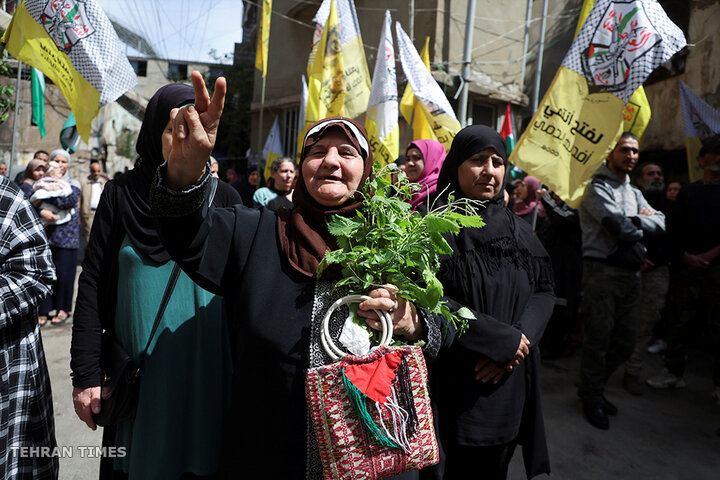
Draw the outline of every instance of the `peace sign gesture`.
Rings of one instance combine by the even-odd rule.
[[[205,166],[213,150],[216,141],[219,122],[222,114],[227,87],[225,78],[221,77],[216,80],[214,92],[211,100],[201,74],[197,71],[193,71],[191,77],[195,93],[195,104],[172,110],[170,116],[173,123],[172,149],[168,159],[167,186],[174,190],[185,190],[201,178],[205,170]]]

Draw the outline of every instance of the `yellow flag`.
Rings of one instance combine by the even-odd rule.
[[[43,72],[61,90],[75,117],[79,134],[88,143],[91,131],[91,122],[103,105],[113,102],[124,93],[134,88],[137,83],[137,78],[124,53],[119,40],[110,22],[95,0],[65,0],[61,2],[48,2],[44,0],[27,0],[18,4],[11,22],[2,39],[8,52],[19,60]]]
[[[651,118],[651,109],[643,86],[640,86],[633,94],[625,106],[623,113],[623,131],[631,132],[639,138],[641,138]],[[576,37],[595,3],[595,0],[584,0],[576,29],[575,35]]]
[[[329,16],[322,33],[313,62],[308,72],[308,86],[309,92],[306,116],[306,126],[326,117],[344,115],[344,100],[346,93],[346,86],[343,60],[337,12],[334,0],[332,0]]]
[[[257,47],[255,63],[255,68],[262,72],[262,78],[266,77],[267,71],[269,40],[270,27],[272,7],[272,0],[263,0],[262,9],[262,13],[260,25],[260,29],[257,41]]]
[[[704,140],[720,134],[720,111],[714,108],[695,94],[682,80],[678,80],[679,90],[683,113],[683,121],[685,129],[686,147],[689,177],[691,182],[699,180],[703,177],[703,169],[697,160]]]
[[[356,12],[353,0],[323,0],[314,19],[316,26],[312,49],[308,62],[308,86],[309,94],[303,131],[298,134],[301,140],[309,126],[328,115],[341,115],[354,118],[364,113],[367,109],[371,84]],[[324,96],[321,100],[317,97],[320,93]],[[319,73],[325,64],[323,75]],[[328,85],[331,77],[334,85]],[[325,81],[319,78],[325,74]]]
[[[413,93],[410,83],[408,83],[405,89],[399,106],[400,112],[407,123],[411,125],[412,129],[412,140],[427,139],[438,140],[422,112],[422,106]],[[422,61],[430,72],[429,49],[430,37],[426,36],[425,44],[420,54]]]
[[[613,148],[623,129],[623,113],[626,104],[632,95],[654,69],[686,45],[682,31],[673,24],[657,2],[597,0],[564,59],[551,85],[510,157],[511,162],[539,179],[553,190],[572,207],[579,206],[586,184]]]

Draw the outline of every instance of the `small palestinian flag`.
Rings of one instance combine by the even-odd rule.
[[[511,116],[511,108],[510,103],[508,103],[506,109],[505,117],[502,128],[500,134],[504,138],[506,146],[507,153],[508,157],[513,150],[515,145],[515,140],[513,132]]]

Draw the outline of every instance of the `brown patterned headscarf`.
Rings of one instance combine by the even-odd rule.
[[[356,210],[362,206],[362,197],[358,192],[342,205],[331,207],[322,206],[313,199],[307,189],[302,173],[302,166],[308,149],[331,129],[337,129],[343,132],[364,159],[364,170],[357,190],[362,188],[372,173],[373,158],[366,133],[363,127],[352,119],[341,117],[331,117],[319,121],[312,125],[305,136],[299,164],[300,174],[296,188],[293,194],[293,210],[278,209],[278,233],[281,249],[295,269],[308,277],[314,277],[317,267],[327,251],[337,247],[334,237],[328,232],[327,223],[334,214],[350,217],[355,215]]]

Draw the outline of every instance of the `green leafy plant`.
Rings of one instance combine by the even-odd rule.
[[[6,121],[10,113],[15,107],[14,97],[15,89],[14,85],[9,84],[7,85],[0,85],[0,124]],[[0,76],[10,77],[12,73],[12,69],[7,61],[8,56],[7,52],[3,52],[0,61]]]
[[[464,227],[483,227],[485,222],[477,214],[482,202],[464,198],[457,199],[450,193],[447,203],[441,206],[429,205],[428,212],[425,216],[413,211],[408,200],[423,187],[410,181],[401,173],[396,184],[386,178],[390,171],[389,167],[380,168],[376,162],[373,178],[360,190],[364,198],[364,206],[351,218],[334,215],[328,225],[329,232],[336,238],[339,248],[327,253],[317,269],[319,278],[330,265],[340,265],[343,278],[336,286],[349,286],[351,290],[359,293],[391,283],[399,288],[398,295],[431,312],[442,315],[455,326],[460,335],[468,329],[468,321],[475,318],[469,309],[463,308],[453,313],[441,298],[444,288],[436,276],[440,266],[439,254],[452,254],[453,250],[443,237],[445,233],[457,234]]]

